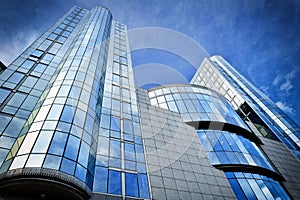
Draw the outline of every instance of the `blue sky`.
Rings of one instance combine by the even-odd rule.
[[[10,0],[0,0],[0,12],[0,59],[7,65],[14,59],[31,43],[68,10],[74,5],[80,6],[89,9],[97,5],[104,5],[112,11],[115,20],[125,23],[129,29],[148,27],[160,27],[170,29],[186,35],[202,45],[210,55],[220,54],[242,74],[260,88],[290,116],[300,125],[300,88],[300,77],[300,1],[293,0],[195,0],[177,1],[173,0],[155,1],[146,1],[84,0],[42,0],[28,0],[24,1]],[[154,63],[168,65],[182,73],[186,79],[191,77],[194,69],[183,60],[163,51],[143,50],[133,52],[134,66]]]

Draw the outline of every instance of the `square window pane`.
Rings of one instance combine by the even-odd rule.
[[[38,49],[34,51],[31,55],[35,57],[40,58],[43,54],[44,52],[40,50],[38,50]]]
[[[57,156],[51,155],[47,155],[43,166],[44,168],[48,168],[58,170],[60,165],[61,159],[62,158]]]

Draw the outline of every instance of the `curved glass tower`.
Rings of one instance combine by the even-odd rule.
[[[29,47],[23,55],[14,61],[9,70],[5,71],[1,76],[4,81],[2,85],[7,97],[3,100],[7,103],[2,109],[4,121],[6,127],[0,140],[9,140],[11,150],[2,150],[1,181],[4,189],[8,190],[18,188],[22,189],[24,184],[28,190],[38,182],[44,187],[55,182],[58,192],[66,190],[75,198],[85,198],[91,195],[92,183],[94,175],[94,170],[91,166],[95,163],[96,154],[95,150],[97,141],[100,117],[98,107],[103,86],[103,82],[98,80],[104,79],[108,47],[108,41],[112,19],[111,13],[106,9],[101,7],[97,7],[88,12],[80,8],[74,8]],[[9,121],[9,116],[14,113],[15,117]],[[14,72],[9,78],[5,80],[10,72]],[[23,63],[17,67],[17,63]]]
[[[223,170],[237,197],[244,199],[274,199],[278,198],[283,199],[289,199],[289,196],[279,182],[284,179],[271,163],[264,153],[259,147],[262,143],[258,137],[254,135],[222,95],[210,89],[194,85],[167,85],[149,90],[150,102],[154,105],[180,113],[184,122],[194,127],[212,165],[218,169]],[[275,193],[271,192],[274,190],[278,192]]]
[[[190,84],[165,85],[147,90],[135,87],[127,29],[125,25],[113,20],[111,11],[101,6],[88,10],[75,6],[53,25],[6,68],[2,66],[0,72],[0,199],[198,199],[299,199],[300,161],[294,155],[298,155],[299,129],[286,115],[272,104],[219,56],[205,59]]]

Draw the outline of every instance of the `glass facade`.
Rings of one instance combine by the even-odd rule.
[[[244,129],[249,130],[247,126],[241,119],[227,102],[221,95],[214,91],[199,87],[195,86],[187,85],[173,85],[151,89],[149,92],[150,101],[152,105],[155,105],[165,109],[180,113],[185,122],[194,121],[214,121],[218,122],[231,124],[240,127]]]
[[[213,56],[213,57],[205,59],[191,81],[191,83],[211,88],[221,93],[239,113],[242,118],[254,124],[264,137],[271,138],[275,140],[280,139],[293,152],[296,157],[300,158],[299,148],[300,148],[300,127],[282,111],[278,107],[275,103],[274,103],[256,87],[247,80],[239,73],[227,62],[220,56]]]
[[[197,130],[197,134],[207,153],[210,160],[213,165],[246,165],[257,166],[265,168],[274,171],[274,169],[261,151],[254,142],[252,142],[248,139],[244,138],[243,136],[232,133],[226,131],[214,130]]]
[[[239,199],[287,199],[285,200],[290,199],[290,198],[278,181],[273,180],[273,179],[266,176],[251,173],[235,172],[226,172],[225,174],[236,195]]]
[[[46,132],[42,133],[42,126],[48,112],[50,111],[51,103],[48,101],[43,109],[42,104],[54,81],[53,76],[54,78],[61,68],[63,57],[67,55],[66,48],[70,48],[70,44],[55,39],[63,36],[57,33],[55,38],[51,37],[56,29],[57,25],[55,25],[33,44],[2,73],[0,78],[1,82],[1,94],[4,94],[1,99],[2,103],[0,110],[2,132],[1,139],[5,137],[11,141],[9,146],[1,148],[2,159],[0,161],[2,172],[9,168],[24,167],[26,161],[40,130],[41,132],[41,139],[38,139],[37,146],[41,146],[45,145],[43,150],[36,150],[37,153],[44,153],[35,156],[40,160],[44,161],[46,151],[53,134],[55,123],[52,121],[57,119],[63,106],[62,100],[53,106],[49,116],[49,121],[44,124]],[[71,27],[72,31],[77,25],[79,21],[83,17],[85,10],[78,8],[71,11],[62,19],[58,23],[65,26],[65,28]],[[13,158],[22,155],[21,163],[17,161],[11,166]],[[36,119],[37,123],[32,123],[39,111],[39,118]],[[74,36],[64,37],[74,41]],[[22,148],[20,146],[23,141],[27,145]],[[50,92],[53,102],[55,94]],[[58,55],[54,56],[54,50]],[[58,85],[54,90],[58,91]],[[43,136],[46,140],[42,140]]]
[[[6,68],[1,67],[0,74],[0,199],[113,199],[279,199],[300,198],[298,192],[300,188],[295,183],[299,180],[300,164],[279,140],[285,142],[290,149],[294,149],[299,142],[296,138],[298,129],[260,93],[256,90],[220,57],[213,57],[204,61],[190,84],[179,84],[160,86],[146,91],[135,87],[127,29],[125,25],[113,20],[110,11],[102,6],[88,10],[74,6]],[[257,129],[265,138],[256,135]],[[264,113],[259,113],[257,109],[264,109]],[[284,130],[287,135],[277,133]],[[274,127],[269,122],[276,123]]]
[[[205,150],[211,164],[218,169],[223,170],[235,193],[238,199],[255,199],[268,198],[269,196],[260,195],[268,192],[265,191],[275,188],[280,191],[271,197],[276,198],[289,199],[289,197],[279,182],[269,177],[270,173],[279,175],[277,171],[272,165],[260,147],[260,143],[248,127],[234,110],[227,102],[223,96],[207,88],[190,85],[171,85],[154,88],[149,91],[150,104],[179,113],[183,120],[189,124],[194,126],[199,139]],[[203,122],[226,124],[233,125],[234,128],[227,130],[225,125],[201,126]],[[231,174],[245,174],[246,178],[252,176],[250,180],[238,179],[231,179]],[[252,171],[257,171],[261,174],[251,174]],[[244,182],[247,181],[251,183],[250,187]],[[266,189],[263,184],[268,184]],[[250,134],[254,137],[249,137]],[[237,181],[241,184],[236,184]]]
[[[113,21],[112,26],[109,53],[110,57],[107,65],[103,95],[102,99],[101,118],[99,135],[98,140],[95,175],[93,187],[93,192],[98,193],[106,193],[123,196],[128,196],[142,198],[150,198],[149,187],[146,169],[143,144],[140,125],[137,103],[136,99],[133,74],[131,64],[128,44],[127,33],[125,25]]]

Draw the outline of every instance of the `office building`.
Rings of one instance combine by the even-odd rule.
[[[110,11],[102,6],[88,10],[75,6],[44,33],[0,74],[0,197],[4,199],[172,199],[283,199],[300,198],[298,181],[300,177],[300,163],[295,154],[297,141],[293,139],[299,129],[296,124],[284,127],[277,124],[287,132],[281,135],[275,129],[280,131],[277,125],[271,127],[254,107],[238,89],[232,97],[228,92],[235,82],[228,78],[232,75],[228,71],[227,77],[216,74],[218,80],[223,78],[227,93],[206,83],[200,74],[203,69],[201,65],[190,84],[165,85],[147,90],[135,87],[127,30],[125,25],[113,20]],[[280,110],[281,115],[272,115],[274,121],[289,119]],[[208,70],[218,70],[213,61],[215,57],[203,60],[213,65]],[[264,104],[274,113],[275,108]],[[217,78],[207,74],[206,79]],[[236,95],[239,102],[234,103]],[[241,85],[242,89],[249,85]]]

